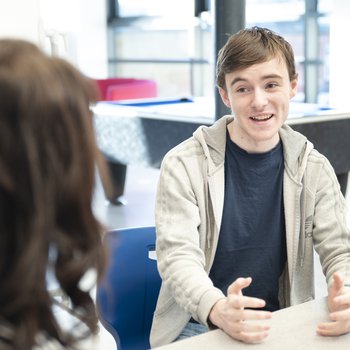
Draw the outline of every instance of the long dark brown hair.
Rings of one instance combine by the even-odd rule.
[[[56,340],[64,346],[71,347],[76,339],[72,334],[62,331],[53,314],[51,297],[47,290],[46,279],[49,251],[53,248],[57,255],[53,263],[53,270],[61,288],[71,302],[71,310],[88,326],[89,332],[97,332],[97,317],[93,301],[88,290],[82,289],[79,282],[87,271],[93,269],[100,277],[104,266],[104,255],[101,243],[102,227],[94,216],[91,208],[96,162],[100,161],[96,146],[89,103],[97,97],[94,83],[65,60],[46,55],[33,44],[22,40],[2,39],[0,43],[0,328],[8,329],[8,338],[0,332],[0,339],[8,343],[11,349],[30,349],[36,342],[37,334]]]

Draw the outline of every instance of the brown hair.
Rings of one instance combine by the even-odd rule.
[[[259,27],[251,27],[253,28],[243,29],[231,36],[219,52],[216,67],[216,80],[219,87],[226,89],[225,84],[225,75],[237,70],[243,69],[255,64],[264,62],[274,57],[278,56],[285,61],[288,70],[290,81],[297,79],[293,49],[289,42],[279,35],[268,29]]]
[[[88,291],[82,289],[78,283],[88,270],[94,269],[100,277],[104,266],[104,255],[101,242],[102,227],[93,214],[91,205],[95,180],[95,166],[100,160],[96,146],[89,103],[96,99],[97,93],[94,83],[65,60],[44,55],[34,44],[20,40],[2,39],[0,43],[0,325],[7,324],[15,336],[8,340],[11,349],[29,349],[34,345],[38,334],[57,340],[64,346],[71,346],[77,338],[71,334],[65,334],[55,320],[52,310],[52,300],[46,286],[46,273],[50,263],[61,288],[68,297],[72,305],[71,309],[88,327],[91,332],[97,332],[97,318],[93,301]],[[52,247],[56,252],[57,258],[50,262],[48,256]]]

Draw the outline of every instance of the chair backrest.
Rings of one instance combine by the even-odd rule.
[[[102,324],[115,336],[118,346],[118,350],[141,350],[150,348],[149,337],[152,320],[160,287],[161,281],[157,268],[157,263],[155,257],[155,242],[156,236],[154,227],[120,229],[107,232],[103,240],[109,253],[108,266],[104,277],[97,287],[97,303]]]
[[[105,101],[113,101],[135,99],[150,98],[157,97],[158,93],[157,85],[155,81],[151,79],[120,78],[110,78],[106,79],[95,79],[100,92],[100,100]]]

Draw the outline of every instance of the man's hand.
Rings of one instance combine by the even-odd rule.
[[[342,277],[339,273],[334,273],[333,277],[333,281],[328,291],[328,305],[330,313],[329,317],[332,322],[327,322],[319,324],[317,328],[317,333],[324,336],[336,336],[344,334],[350,332],[350,288],[344,285],[344,281]]]
[[[271,312],[256,310],[248,310],[245,308],[260,308],[265,306],[265,301],[261,299],[243,296],[242,290],[250,285],[253,279],[249,278],[239,278],[230,285],[228,289],[227,297],[218,301],[213,307],[209,315],[209,320],[215,325],[224,331],[233,338],[248,343],[255,343],[263,341],[267,337],[270,327],[264,320],[271,319]]]

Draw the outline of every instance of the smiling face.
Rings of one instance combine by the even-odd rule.
[[[297,78],[290,81],[287,67],[283,59],[275,57],[267,61],[256,64],[244,69],[234,71],[225,75],[225,88],[218,87],[221,97],[226,106],[230,108],[234,117],[234,121],[229,124],[228,128],[231,140],[246,151],[256,153],[265,152],[273,148],[279,142],[279,136],[278,131],[288,116],[290,99],[295,96],[297,88]]]

